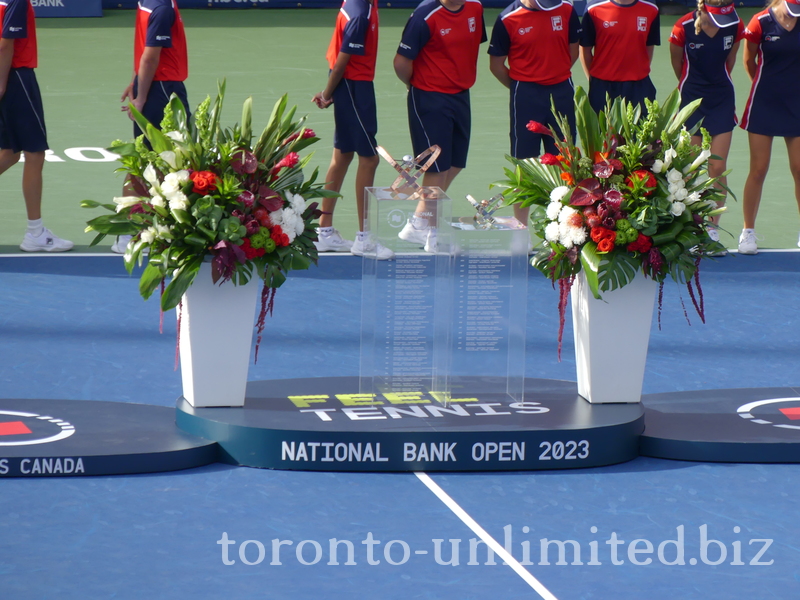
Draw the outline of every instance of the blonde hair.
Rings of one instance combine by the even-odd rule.
[[[784,0],[767,0],[766,8],[774,8],[779,5],[782,4]]]
[[[702,16],[705,11],[705,0],[697,0],[697,11],[696,9],[697,16],[694,23],[695,27],[695,32],[698,36],[702,30],[701,23]]]

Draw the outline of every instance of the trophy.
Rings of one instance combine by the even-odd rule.
[[[466,198],[472,205],[475,209],[476,213],[473,218],[477,229],[491,229],[496,228],[496,221],[494,214],[497,210],[505,206],[505,199],[502,194],[498,194],[487,200],[478,201],[470,195],[467,195]]]
[[[385,149],[380,146],[376,148],[379,155],[392,165],[399,175],[390,188],[393,192],[405,194],[412,197],[418,194],[421,196],[422,186],[418,183],[418,179],[432,166],[441,152],[441,148],[437,145],[433,145],[415,157],[408,156],[404,156],[401,163],[397,162]]]

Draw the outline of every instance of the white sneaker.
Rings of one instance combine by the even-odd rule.
[[[754,230],[743,229],[740,235],[738,245],[738,251],[740,254],[753,255],[758,254],[757,237]]]
[[[122,235],[116,237],[116,241],[111,247],[111,252],[118,254],[124,254],[129,243],[133,236],[131,235]]]
[[[363,240],[355,239],[350,250],[353,255],[358,256],[363,256],[367,255],[371,258],[377,258],[377,260],[390,260],[395,257],[395,253],[389,249],[380,244],[370,240]]]
[[[71,250],[74,246],[73,242],[59,238],[48,229],[44,227],[42,231],[38,236],[34,236],[27,231],[20,246],[20,249],[26,252],[62,252]]]
[[[798,240],[797,246],[800,247],[800,237]]]
[[[426,245],[431,227],[419,228],[415,227],[410,218],[398,234],[398,237],[403,240],[409,242],[422,246]]]
[[[339,232],[335,229],[327,235],[321,234],[319,229],[317,229],[318,239],[314,244],[318,252],[346,252],[350,251],[354,243],[353,241],[343,239]]]
[[[437,249],[437,232],[436,228],[428,228],[428,232],[426,238],[424,246],[424,251],[430,253],[436,253]]]

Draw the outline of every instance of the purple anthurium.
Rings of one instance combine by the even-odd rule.
[[[624,197],[620,191],[612,189],[606,191],[603,195],[604,200],[611,206],[615,209],[619,209],[624,198]]]
[[[258,162],[256,156],[251,152],[245,149],[240,149],[235,151],[231,159],[231,168],[237,173],[241,175],[248,174],[253,174],[257,170]]]
[[[284,202],[282,197],[277,192],[266,186],[260,186],[258,189],[258,203],[270,212],[273,212],[282,208]]]
[[[237,197],[237,201],[243,204],[245,208],[252,208],[255,201],[255,196],[250,190],[245,190]]]
[[[585,206],[592,205],[603,197],[602,187],[599,181],[593,178],[587,178],[578,183],[570,198],[570,204],[574,206]]]

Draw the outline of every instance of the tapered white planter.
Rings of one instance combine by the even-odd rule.
[[[257,299],[261,285],[260,279],[254,278],[244,286],[237,286],[229,281],[219,285],[212,281],[210,263],[204,263],[195,280],[184,296],[179,307],[181,372],[184,398],[194,407],[223,407],[242,406],[244,403]]]
[[[630,284],[611,292],[602,292],[602,301],[593,297],[583,272],[576,278],[571,291],[578,386],[579,394],[592,403],[633,403],[640,402],[656,292],[658,284],[650,279],[638,274]]]

